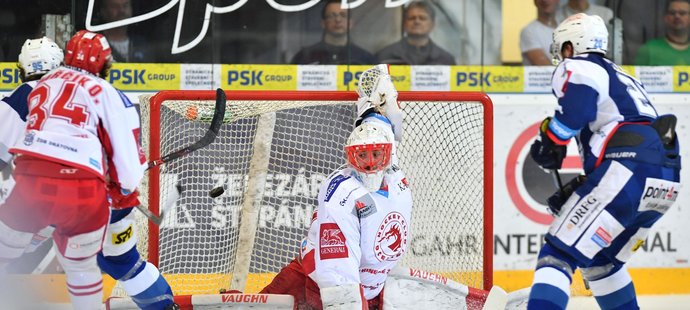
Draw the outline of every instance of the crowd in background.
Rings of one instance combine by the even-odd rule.
[[[177,5],[153,18],[101,31],[109,39],[115,60],[121,62],[275,64],[362,64],[381,63],[425,65],[513,65],[521,62],[505,61],[501,56],[501,27],[511,21],[503,20],[502,0],[463,1],[443,0],[411,0],[404,6],[386,8],[382,1],[365,1],[349,11],[340,7],[341,0],[323,0],[316,5],[304,10],[289,12],[278,10],[265,1],[249,1],[234,11],[222,14],[212,14],[205,34],[203,22],[207,5],[224,6],[212,1],[198,1],[186,3],[181,12]],[[537,18],[520,30],[519,48],[523,65],[549,65],[551,61],[550,43],[552,30],[568,16],[580,12],[601,16],[610,28],[609,57],[619,63],[635,65],[686,65],[690,63],[688,32],[690,28],[690,0],[533,0]],[[65,0],[30,0],[21,2],[0,0],[0,61],[13,63],[25,38],[42,36],[44,29],[40,18],[46,14],[71,15],[75,29],[84,28],[88,9],[87,1]],[[91,25],[102,25],[153,12],[168,4],[167,0],[136,1],[132,0],[94,0]],[[179,47],[194,41],[198,37],[202,37],[191,49],[178,53],[171,52],[174,41]],[[299,5],[305,1],[281,1],[285,5]],[[178,18],[181,22],[175,42]]]

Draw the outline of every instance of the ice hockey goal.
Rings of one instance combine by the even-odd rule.
[[[343,149],[345,140],[353,128],[357,95],[353,92],[227,92],[227,107],[225,123],[214,143],[180,159],[150,170],[141,188],[142,196],[155,212],[168,195],[167,190],[173,182],[180,184],[183,191],[173,211],[169,212],[160,227],[147,222],[139,227],[140,248],[168,279],[176,294],[215,294],[219,289],[233,287],[249,293],[258,292],[279,270],[296,256],[309,224],[319,184],[327,175],[344,164]],[[398,99],[405,114],[403,141],[398,147],[401,166],[407,175],[414,196],[412,237],[402,265],[440,274],[469,286],[488,290],[492,284],[492,103],[484,93],[432,92],[401,92]],[[206,130],[214,104],[215,91],[165,91],[140,98],[144,147],[150,160],[196,142]],[[219,186],[225,187],[225,193],[217,198],[210,198],[209,190]],[[195,116],[202,121],[187,120]]]

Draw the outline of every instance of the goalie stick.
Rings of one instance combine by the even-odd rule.
[[[201,139],[190,145],[161,157],[161,158],[150,161],[146,170],[151,169],[160,165],[177,159],[185,156],[199,149],[206,147],[214,141],[220,130],[225,115],[226,103],[226,96],[224,91],[220,87],[216,91],[216,99],[214,113],[209,128]],[[171,195],[162,206],[159,215],[154,214],[147,206],[137,205],[137,209],[143,213],[150,221],[157,225],[161,224],[165,211],[171,207],[179,198],[182,191],[180,186],[176,185]]]

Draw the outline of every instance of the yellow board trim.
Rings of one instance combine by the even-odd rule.
[[[690,286],[686,285],[690,282],[690,268],[636,268],[629,270],[635,286],[635,290],[638,295],[654,295],[677,294],[690,294]],[[530,286],[533,278],[533,270],[517,270],[515,271],[496,271],[494,274],[494,284],[499,285],[507,291],[513,291]],[[576,271],[571,289],[573,295],[592,295],[589,291],[585,290],[580,272]]]

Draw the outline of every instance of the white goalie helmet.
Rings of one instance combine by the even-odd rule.
[[[553,33],[553,41],[551,49],[554,64],[560,63],[563,59],[561,54],[562,46],[567,42],[572,43],[574,55],[591,52],[596,52],[606,54],[608,45],[608,31],[602,18],[596,15],[588,15],[584,13],[579,13],[569,17],[556,28]]]
[[[19,64],[24,71],[24,78],[44,74],[60,66],[63,61],[64,55],[62,49],[51,39],[47,37],[36,39],[30,39],[26,40],[22,47],[18,58]]]
[[[395,140],[402,141],[402,129],[403,115],[398,102],[398,93],[391,79],[388,65],[384,64],[379,64],[363,72],[359,78],[357,90],[359,97],[357,104],[358,114],[360,117],[368,110],[372,108],[377,112],[387,117],[392,123]]]
[[[384,176],[385,172],[391,165],[391,161],[394,145],[394,139],[392,131],[388,125],[382,123],[370,122],[364,122],[355,128],[348,138],[344,149],[348,164],[356,171],[357,175],[369,192],[374,192],[380,189]]]

